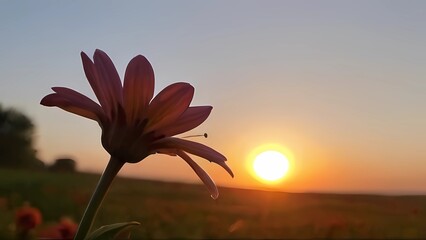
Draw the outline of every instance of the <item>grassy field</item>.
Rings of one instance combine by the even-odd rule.
[[[132,233],[133,239],[183,238],[196,239],[208,238],[237,239],[278,239],[293,238],[304,239],[309,238],[340,239],[344,238],[357,239],[426,239],[426,196],[391,196],[283,193],[225,188],[220,188],[220,196],[218,200],[212,200],[203,186],[118,178],[115,182],[100,211],[96,223],[96,227],[106,224],[135,220],[143,224],[139,227],[134,229]],[[30,202],[32,206],[39,208],[43,215],[43,225],[38,227],[38,231],[63,216],[68,216],[79,220],[95,186],[99,176],[81,173],[73,174],[0,170],[0,240],[10,236],[14,211],[25,202]]]

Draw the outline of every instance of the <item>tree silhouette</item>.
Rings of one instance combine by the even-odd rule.
[[[33,146],[33,139],[34,125],[30,119],[22,113],[14,109],[10,108],[4,109],[0,103],[0,167],[15,168],[30,168],[35,169],[44,167],[44,163],[36,158],[36,152]]]
[[[62,172],[75,172],[76,170],[76,161],[72,160],[74,159],[66,158],[58,158],[60,159],[56,159],[54,163],[47,168],[51,171]]]

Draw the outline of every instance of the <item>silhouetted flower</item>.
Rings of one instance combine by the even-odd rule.
[[[42,220],[42,216],[39,210],[30,206],[27,204],[24,205],[15,212],[15,224],[18,231],[28,231],[32,229],[33,229],[40,224]]]
[[[172,136],[186,132],[196,127],[206,120],[212,110],[212,106],[202,106],[190,107],[194,92],[194,88],[190,84],[181,82],[169,85],[153,98],[154,94],[154,74],[151,64],[144,56],[138,55],[129,62],[125,73],[123,86],[113,63],[106,53],[100,50],[95,50],[93,63],[83,51],[81,55],[85,74],[98,100],[100,105],[89,98],[69,88],[59,87],[52,88],[55,93],[49,94],[42,99],[41,104],[47,106],[55,106],[75,114],[97,121],[102,129],[102,144],[111,156],[111,160],[132,163],[138,162],[151,154],[161,153],[180,157],[188,163],[208,188],[213,198],[218,198],[218,191],[213,181],[209,176],[187,153],[193,154],[206,159],[221,166],[233,177],[232,171],[225,163],[226,159],[223,155],[209,147],[199,143],[178,138]]]

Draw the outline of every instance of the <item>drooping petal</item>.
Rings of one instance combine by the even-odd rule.
[[[182,151],[177,150],[179,151],[176,152],[178,156],[179,156],[190,165],[190,166],[198,176],[205,185],[209,191],[213,199],[217,199],[219,195],[219,193],[216,185],[210,176],[194,161],[185,153]]]
[[[84,117],[100,122],[101,120],[97,114],[99,110],[93,109],[82,103],[77,101],[73,101],[57,93],[53,93],[46,96],[41,100],[40,104],[51,107],[54,106],[58,107],[64,110],[78,115]]]
[[[225,164],[226,159],[227,158],[220,153],[209,147],[199,143],[186,140],[172,137],[167,137],[162,139],[155,142],[152,146],[153,148],[164,149],[179,149],[184,151],[198,156],[208,160],[217,164],[224,168],[233,178],[234,176],[232,170]]]
[[[175,156],[177,155],[175,150],[173,149],[158,149],[157,148],[156,153],[161,154],[163,154],[171,156]]]
[[[107,116],[111,119],[113,117],[111,116],[112,112],[113,106],[108,99],[107,94],[108,96],[108,90],[103,82],[99,77],[93,62],[91,60],[84,52],[81,52],[81,57],[83,65],[83,68],[87,79],[102,107]]]
[[[195,107],[190,107],[172,124],[168,125],[158,131],[166,136],[171,136],[186,132],[198,126],[202,123],[207,119],[211,112],[212,108],[211,106],[199,106]]]
[[[187,83],[179,82],[170,85],[163,89],[152,101],[149,106],[148,111],[148,115],[149,123],[148,121],[146,132],[152,131],[158,129],[167,125],[175,121],[189,106],[194,94],[194,89],[191,85]]]
[[[122,85],[119,76],[115,67],[113,63],[106,53],[98,49],[94,52],[94,65],[96,69],[97,74],[100,79],[100,83],[105,91],[105,96],[110,105],[113,106],[112,111],[116,113],[119,104],[122,105]]]
[[[148,60],[142,55],[138,55],[131,60],[128,65],[126,69],[124,80],[123,93],[123,98],[125,110],[129,121],[131,122],[139,117],[141,118],[143,113],[147,110],[148,105],[153,96],[154,92],[154,72],[152,67]]]

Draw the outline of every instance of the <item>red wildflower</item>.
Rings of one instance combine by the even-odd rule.
[[[21,231],[28,231],[34,228],[42,222],[42,216],[39,210],[36,208],[31,207],[27,205],[24,205],[24,206],[18,209],[15,214],[15,224],[18,230]]]

